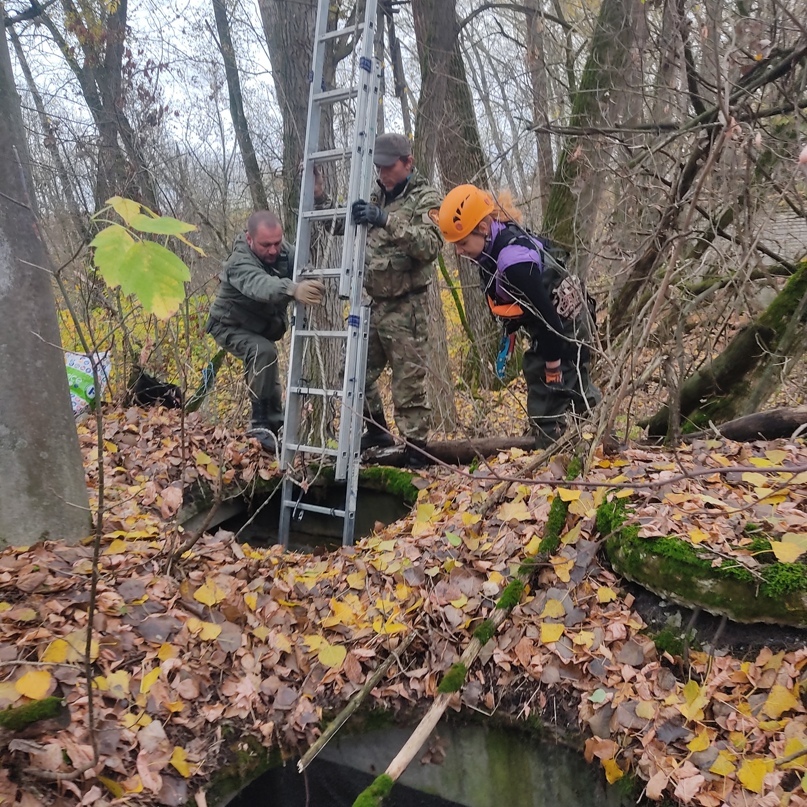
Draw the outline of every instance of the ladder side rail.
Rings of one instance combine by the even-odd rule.
[[[348,299],[354,270],[358,262],[355,255],[357,238],[346,236],[351,230],[363,244],[365,233],[360,234],[350,220],[352,204],[360,198],[366,198],[369,193],[370,185],[365,182],[365,165],[371,158],[375,137],[375,123],[376,107],[372,107],[373,115],[373,127],[368,129],[368,110],[372,99],[378,100],[378,72],[375,57],[376,18],[377,0],[366,0],[364,27],[358,65],[358,79],[360,83],[360,91],[357,98],[352,147],[353,155],[351,161],[346,200],[346,215],[342,262],[343,274],[340,283],[339,295]]]
[[[315,94],[321,88],[324,71],[325,45],[322,37],[327,31],[329,8],[329,0],[320,0],[315,27],[308,109],[308,113],[299,209],[295,246],[295,261],[293,281],[297,282],[303,269],[310,261],[311,222],[302,214],[306,209],[312,207],[314,191],[312,171],[306,156],[319,147],[321,105],[314,101]],[[278,534],[278,540],[284,547],[288,546],[292,509],[286,503],[292,501],[295,486],[291,477],[296,450],[288,447],[290,443],[298,444],[301,419],[302,395],[287,392],[284,418],[283,437],[279,466],[283,477],[281,489],[281,511]],[[302,373],[304,340],[296,337],[298,322],[305,327],[305,312],[302,304],[295,301],[290,323],[291,327],[290,350],[287,389],[297,386]]]
[[[369,306],[361,306],[360,313],[360,329],[357,348],[356,367],[359,372],[361,383],[358,387],[352,418],[353,427],[350,437],[348,468],[345,481],[346,487],[346,497],[344,509],[343,531],[342,540],[343,546],[352,546],[354,542],[355,524],[357,505],[360,461],[360,448],[363,405],[364,399],[364,388],[363,381],[366,364],[369,339],[369,332],[370,310]]]
[[[362,303],[366,245],[366,224],[357,228],[351,277],[348,325],[349,330],[343,391],[340,410],[340,423],[338,440],[339,452],[334,476],[339,480],[347,478],[349,462],[358,463],[358,455],[353,459],[352,445],[357,434],[360,438],[363,416],[364,385],[366,374],[366,344],[361,351],[362,315],[364,307]],[[356,181],[368,195],[373,176],[372,149],[374,145],[376,121],[375,105],[367,103],[364,109],[364,120],[357,119],[357,130],[363,126],[366,134],[365,142],[369,147],[365,149],[361,164],[357,166]],[[376,98],[380,79],[380,65],[373,57],[372,66],[372,86],[369,100]]]

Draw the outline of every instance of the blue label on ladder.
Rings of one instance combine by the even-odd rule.
[[[370,58],[366,57],[361,57],[359,60],[359,68],[371,73],[372,63]]]
[[[358,328],[360,325],[360,319],[359,315],[348,315],[347,321],[348,327],[354,327]]]

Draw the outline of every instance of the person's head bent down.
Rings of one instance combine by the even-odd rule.
[[[270,265],[276,262],[281,250],[283,238],[283,229],[278,217],[270,211],[260,210],[252,213],[249,218],[247,224],[246,240],[251,251],[263,262]]]
[[[464,184],[452,189],[446,196],[441,205],[438,216],[438,223],[446,241],[455,245],[458,254],[475,260],[483,251],[486,241],[490,235],[493,216],[496,206],[492,195],[471,184]]]
[[[373,162],[377,169],[380,182],[386,191],[391,191],[411,175],[414,163],[410,142],[406,136],[395,133],[383,133],[376,138],[373,156]]]

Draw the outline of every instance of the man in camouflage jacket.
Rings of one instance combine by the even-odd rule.
[[[407,462],[414,467],[427,465],[426,457],[417,449],[425,447],[430,425],[431,409],[427,394],[428,339],[427,292],[434,275],[433,264],[443,245],[442,233],[429,214],[438,210],[442,199],[437,192],[415,168],[409,140],[403,135],[388,133],[376,138],[373,160],[379,175],[378,188],[369,201],[360,200],[354,203],[352,213],[354,223],[368,225],[364,288],[372,300],[365,388],[365,414],[367,429],[362,438],[362,450],[374,446],[392,446],[376,381],[388,363],[392,371],[392,392],[395,422],[407,446]],[[318,174],[314,198],[319,205],[327,202]]]
[[[246,231],[236,237],[232,252],[223,264],[218,292],[210,310],[206,331],[212,335],[218,345],[243,361],[245,374],[251,395],[252,413],[249,435],[257,438],[265,449],[274,452],[277,446],[277,436],[284,419],[275,342],[282,338],[288,326],[287,307],[292,298],[306,304],[321,304],[324,288],[320,281],[305,280],[295,284],[291,279],[294,266],[294,249],[284,241],[282,226],[275,214],[264,210],[253,213],[248,219]]]

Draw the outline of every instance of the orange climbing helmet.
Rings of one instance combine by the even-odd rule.
[[[456,187],[447,194],[440,207],[438,217],[439,226],[446,241],[452,243],[460,241],[472,232],[485,217],[494,211],[495,207],[493,197],[488,193],[471,184],[465,184]]]

